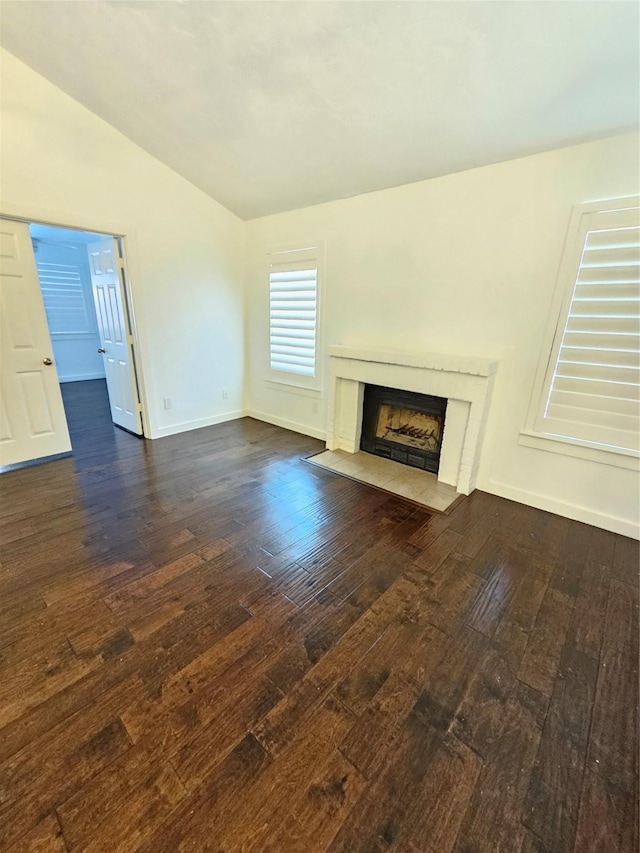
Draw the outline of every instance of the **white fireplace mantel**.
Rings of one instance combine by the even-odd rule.
[[[331,450],[341,449],[354,454],[359,449],[362,426],[362,405],[365,384],[372,384],[443,397],[448,400],[441,451],[438,480],[453,486],[462,494],[469,494],[475,488],[481,447],[494,378],[498,365],[496,360],[427,353],[387,351],[331,345],[329,349],[330,363],[330,384],[327,432],[327,448]]]

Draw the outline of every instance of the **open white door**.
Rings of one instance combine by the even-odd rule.
[[[28,224],[0,218],[0,467],[69,452],[71,445],[62,400]]]
[[[132,345],[133,341],[129,325],[117,243],[112,237],[87,245],[99,333],[101,343],[99,351],[103,353],[107,385],[113,423],[141,436],[143,431],[137,384],[133,359]]]

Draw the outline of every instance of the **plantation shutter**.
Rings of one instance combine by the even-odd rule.
[[[308,260],[282,261],[271,262],[269,275],[270,331],[270,366],[272,370],[286,372],[312,378],[316,375],[317,311],[317,262]]]
[[[557,334],[546,386],[548,390],[541,427],[544,432],[627,451],[637,451],[639,447],[640,423],[640,226],[638,209],[598,212],[585,216],[581,233],[582,249],[577,275],[563,328]]]
[[[86,308],[81,277],[78,267],[70,265],[37,261],[37,268],[50,334],[54,336],[62,334],[86,334],[92,331]]]

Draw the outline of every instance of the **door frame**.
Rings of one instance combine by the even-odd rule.
[[[134,375],[136,379],[142,412],[143,438],[149,438],[151,433],[146,386],[135,306],[135,299],[133,290],[128,242],[128,236],[119,229],[104,228],[96,223],[89,225],[82,225],[70,220],[61,221],[57,216],[30,215],[24,212],[13,212],[8,204],[4,209],[0,206],[0,217],[28,224],[38,224],[93,233],[113,238],[118,242],[122,252],[125,303],[132,340]],[[127,229],[128,234],[135,244],[135,229]]]

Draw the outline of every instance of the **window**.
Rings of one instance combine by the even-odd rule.
[[[60,335],[77,334],[92,334],[93,330],[86,307],[82,281],[79,268],[74,265],[38,261],[37,267],[50,333],[53,337]]]
[[[273,377],[291,384],[299,384],[313,387],[317,385],[318,375],[317,355],[318,345],[318,254],[317,248],[306,248],[272,253],[269,258],[269,363]]]
[[[564,296],[550,356],[547,362],[534,432],[545,436],[607,451],[637,455],[639,450],[640,420],[640,222],[637,198],[581,206],[574,214],[561,269],[559,284]]]

